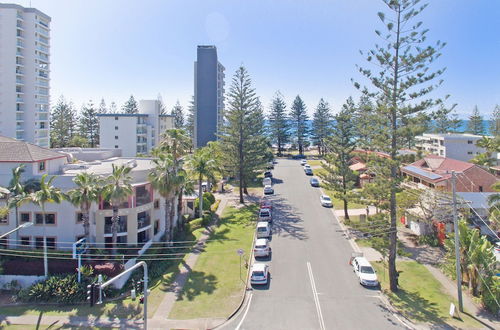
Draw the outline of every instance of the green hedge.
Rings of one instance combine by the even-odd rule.
[[[52,276],[45,280],[34,284],[27,288],[20,290],[17,296],[17,300],[24,302],[46,302],[69,303],[84,302],[86,299],[86,289],[87,281],[82,281],[82,283],[78,283],[76,273],[68,276]]]

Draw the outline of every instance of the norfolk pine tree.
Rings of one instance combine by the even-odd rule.
[[[99,121],[97,115],[97,111],[91,99],[87,104],[82,106],[81,115],[80,114],[79,124],[80,134],[86,138],[91,148],[96,147],[99,143]]]
[[[50,125],[51,129],[50,133],[51,137],[51,148],[57,148],[66,147],[70,146],[70,142],[74,134],[75,129],[77,121],[77,114],[72,103],[65,100],[63,96],[61,96],[56,105],[52,109],[50,119]]]
[[[330,108],[328,103],[322,97],[319,102],[313,115],[312,132],[313,139],[314,143],[318,148],[318,152],[320,156],[324,155],[326,150],[325,149],[326,141],[327,137],[331,134],[332,130],[332,116]]]
[[[469,115],[469,121],[467,127],[467,131],[472,134],[477,135],[484,135],[485,131],[484,133],[483,117],[481,116],[477,106],[476,105],[470,117]]]
[[[433,131],[436,133],[441,133],[443,134],[448,133],[452,133],[457,131],[461,124],[461,120],[459,119],[457,114],[453,111],[456,105],[455,103],[451,108],[446,108],[442,103],[438,110],[433,113],[434,124],[433,125]]]
[[[129,99],[122,107],[122,112],[128,114],[134,114],[138,113],[138,107],[137,102],[133,96],[132,94]]]
[[[384,116],[389,124],[385,127],[383,133],[387,136],[385,148],[383,144],[379,147],[390,154],[390,175],[387,179],[390,184],[390,216],[389,257],[388,261],[389,267],[390,290],[394,292],[398,291],[398,273],[396,269],[397,221],[397,209],[396,194],[401,178],[399,171],[400,163],[397,152],[400,146],[402,132],[401,123],[408,117],[412,117],[440,103],[440,100],[433,100],[428,94],[435,90],[443,81],[432,82],[443,73],[445,69],[431,70],[430,66],[440,55],[440,51],[445,44],[438,41],[435,47],[425,45],[427,29],[421,29],[422,22],[414,22],[415,18],[426,8],[427,4],[421,5],[419,0],[383,0],[390,14],[378,13],[380,19],[385,26],[386,32],[375,31],[385,45],[375,45],[375,49],[366,52],[366,60],[370,63],[374,62],[375,71],[366,68],[358,67],[360,72],[370,81],[373,91],[363,88],[363,92],[375,98],[377,102],[376,110],[379,116]],[[355,83],[355,87],[361,88],[360,83]]]
[[[171,115],[174,116],[174,126],[175,128],[182,129],[184,126],[184,114],[183,109],[178,100],[171,111]]]
[[[326,141],[328,152],[325,156],[325,162],[322,166],[327,174],[320,174],[324,184],[327,188],[334,191],[334,197],[343,201],[344,207],[344,215],[345,219],[349,219],[348,208],[348,202],[356,182],[356,175],[350,168],[351,153],[355,150],[355,136],[354,131],[355,127],[352,119],[355,109],[354,103],[350,97],[347,102],[342,106],[342,110],[335,116],[333,125],[332,134]]]
[[[157,96],[157,100],[159,103],[159,111],[160,115],[163,115],[167,113],[167,111],[161,95],[159,92]]]
[[[102,98],[100,103],[99,106],[98,113],[101,114],[106,114],[108,112],[106,104],[104,98]]]
[[[299,153],[301,155],[303,155],[303,151],[305,141],[308,135],[308,129],[307,124],[308,116],[305,104],[298,94],[292,104],[290,113],[289,117],[291,121],[294,134],[297,142]]]
[[[364,150],[372,150],[375,148],[376,144],[375,140],[382,125],[380,118],[376,113],[374,105],[371,100],[367,95],[361,95],[358,101],[355,112],[353,116],[353,120],[355,124],[355,130],[357,147],[358,147]]]
[[[262,127],[256,127],[255,120],[259,120],[262,115],[262,111],[250,78],[245,68],[240,66],[233,77],[228,96],[228,108],[225,112],[225,122],[219,137],[221,147],[225,157],[225,161],[230,171],[239,180],[239,191],[240,203],[244,203],[243,194],[246,180],[257,170],[264,168],[266,163],[265,157],[267,145],[265,136],[262,135]]]
[[[275,94],[271,102],[269,117],[269,130],[272,141],[276,143],[278,148],[277,153],[278,157],[282,155],[283,147],[289,140],[290,136],[289,131],[289,124],[287,120],[287,116],[285,111],[286,107],[286,104],[281,93],[278,90]]]
[[[489,130],[490,134],[496,137],[500,136],[500,106],[496,105],[491,116],[491,118],[489,124]]]
[[[191,144],[190,153],[194,142],[194,135],[196,110],[195,109],[195,103],[194,96],[192,96],[187,109],[187,116],[185,125],[185,129],[188,135],[191,140]]]

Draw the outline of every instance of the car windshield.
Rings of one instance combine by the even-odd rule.
[[[258,249],[261,249],[266,248],[266,245],[256,245],[257,250]]]
[[[323,199],[326,201],[331,201],[330,197],[326,196],[323,196]]]
[[[264,276],[264,272],[262,271],[254,271],[253,274],[253,276]]]
[[[265,231],[268,229],[265,227],[258,227],[258,231],[262,231],[260,232]]]
[[[260,214],[262,216],[268,216],[269,215],[269,211],[261,211]]]
[[[361,273],[370,274],[374,274],[374,271],[372,267],[368,266],[362,266],[361,269]]]

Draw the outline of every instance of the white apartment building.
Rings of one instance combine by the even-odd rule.
[[[50,81],[50,24],[51,18],[35,8],[27,8],[14,4],[0,4],[0,135],[6,136],[26,141],[45,147],[50,146],[49,121]]]
[[[7,187],[12,177],[11,170],[21,164],[25,164],[25,171],[22,176],[23,181],[32,178],[40,179],[43,174],[56,177],[52,184],[66,192],[76,187],[73,180],[78,173],[89,172],[107,178],[112,172],[112,165],[126,165],[132,168],[130,174],[132,178],[133,193],[119,209],[120,220],[118,234],[118,243],[137,244],[160,240],[165,231],[165,200],[152,187],[147,177],[154,165],[151,158],[115,157],[85,162],[74,162],[73,156],[81,153],[82,151],[61,153],[17,140],[0,136],[0,186]],[[26,222],[34,222],[32,226],[20,229],[5,240],[1,240],[0,245],[13,247],[17,246],[42,247],[44,232],[50,248],[65,249],[71,247],[71,243],[81,238],[84,233],[80,209],[66,200],[59,204],[49,203],[45,206],[47,217],[44,226],[41,210],[36,204],[20,205],[16,219],[15,209],[11,209],[8,217],[0,219],[0,234],[9,231]],[[112,243],[111,223],[112,209],[105,200],[92,204],[90,212],[90,234],[92,243]],[[5,205],[6,199],[0,199],[0,206]],[[106,156],[109,151],[103,150],[101,154]],[[176,214],[174,218],[174,226],[178,218]],[[96,150],[95,155],[100,154]]]
[[[425,134],[416,137],[416,148],[422,151],[444,157],[450,158],[467,162],[479,154],[484,153],[485,149],[477,146],[478,141],[483,138],[482,136],[470,134],[464,134],[448,133],[446,134]]]
[[[154,147],[159,144],[162,133],[169,129],[174,128],[174,117],[170,115],[161,114],[160,103],[158,100],[140,100],[138,107],[139,114],[131,114],[117,113],[99,114],[100,140],[100,147],[107,148],[121,149],[123,157],[133,157],[139,154],[149,154]]]

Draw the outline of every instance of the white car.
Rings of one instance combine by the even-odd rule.
[[[310,165],[306,163],[303,168],[305,169],[303,170],[310,169],[311,169],[311,166]]]
[[[257,238],[267,238],[271,236],[272,234],[271,227],[269,223],[267,222],[258,222],[257,225],[257,235],[256,233]]]
[[[263,184],[264,186],[268,185],[272,185],[272,179],[268,177],[267,177],[263,179]]]
[[[255,258],[260,257],[269,257],[271,253],[271,248],[269,244],[269,240],[265,238],[261,238],[256,240],[254,248],[254,256]]]
[[[306,159],[302,159],[300,162],[301,165],[303,166],[307,164],[307,163]]]
[[[325,207],[332,207],[333,205],[332,201],[330,197],[326,195],[321,195],[320,198],[321,205]]]
[[[259,211],[259,221],[266,221],[272,223],[272,213],[270,209],[268,208],[261,208]]]
[[[379,281],[378,280],[375,271],[371,265],[366,258],[362,257],[356,257],[352,260],[352,264],[354,271],[359,279],[359,283],[362,285],[375,287],[379,285]]]
[[[272,186],[271,185],[267,185],[265,186],[264,187],[264,194],[266,195],[270,194],[274,194],[274,190]]]
[[[263,285],[268,284],[269,278],[269,269],[268,265],[261,263],[255,263],[252,265],[251,272],[251,276],[250,280],[251,284],[256,285]]]

